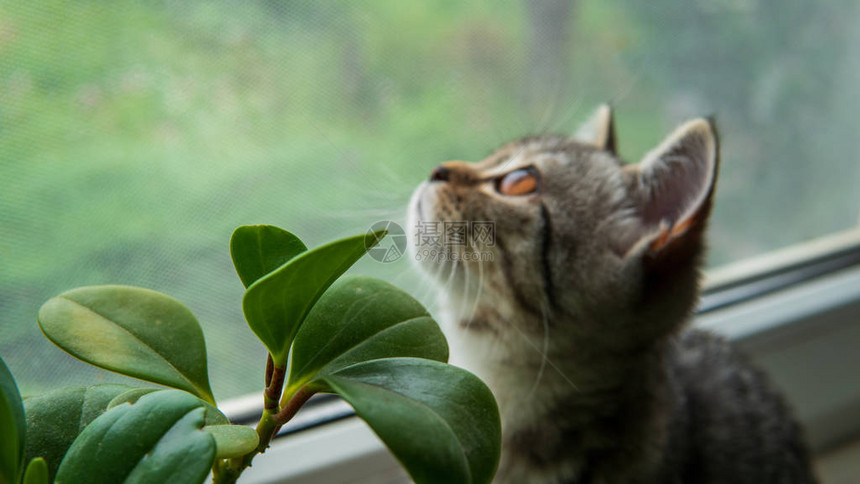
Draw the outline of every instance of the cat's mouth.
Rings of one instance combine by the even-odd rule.
[[[407,218],[408,228],[407,233],[409,250],[412,259],[422,271],[432,275],[439,273],[443,266],[448,266],[450,248],[445,246],[442,239],[445,228],[445,222],[439,217],[437,204],[439,203],[437,189],[427,182],[423,182],[415,190],[409,204]]]
[[[428,223],[434,223],[437,221],[434,215],[433,209],[435,194],[431,194],[432,190],[428,190],[429,186],[428,182],[422,182],[415,190],[410,200],[407,212],[407,217],[408,229],[407,234],[410,239],[410,246],[416,246],[421,245],[420,235],[422,231],[422,227]]]
[[[454,221],[440,215],[440,212],[448,215],[452,215],[452,211],[456,211],[444,204],[444,196],[439,193],[440,189],[432,184],[427,182],[422,182],[415,190],[409,205],[408,215],[410,227],[413,233],[421,231],[422,226],[426,226],[434,224],[441,224]]]
[[[449,281],[465,275],[474,266],[487,260],[487,254],[481,252],[473,236],[479,225],[465,218],[459,209],[455,195],[446,191],[445,187],[433,182],[424,182],[414,190],[408,209],[408,243],[411,257],[422,271],[438,278],[442,277]],[[489,222],[481,222],[485,225]]]

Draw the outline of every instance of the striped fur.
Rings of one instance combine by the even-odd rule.
[[[410,228],[427,221],[494,221],[496,240],[441,249],[448,260],[423,260],[417,265],[439,289],[441,314],[452,348],[452,362],[472,370],[488,383],[499,401],[503,422],[503,457],[497,481],[515,483],[814,483],[800,431],[786,405],[764,376],[717,337],[685,329],[698,296],[699,269],[704,251],[704,234],[713,194],[719,159],[717,135],[712,122],[698,119],[681,127],[637,165],[627,165],[615,155],[616,136],[609,109],[603,106],[578,137],[536,136],[509,143],[479,163],[445,162],[445,173],[419,185],[409,206]],[[508,197],[498,191],[500,177],[528,166],[539,172],[538,192]],[[492,261],[461,260],[469,251],[492,254]],[[409,243],[413,256],[420,256],[421,244]]]

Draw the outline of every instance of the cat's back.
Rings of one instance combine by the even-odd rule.
[[[789,407],[764,373],[750,362],[723,338],[701,330],[687,330],[671,345],[669,361],[678,407],[674,415],[670,450],[666,455],[674,475],[668,482],[723,483],[810,483],[817,482],[811,473],[808,452],[803,442],[802,432]]]

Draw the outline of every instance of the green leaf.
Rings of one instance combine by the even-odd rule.
[[[307,250],[305,244],[296,236],[280,228],[269,225],[247,225],[238,227],[232,234],[230,244],[230,251],[235,268],[243,284],[247,287],[260,278],[279,267],[299,254]]]
[[[300,254],[252,284],[247,290],[243,299],[243,310],[249,326],[268,349],[276,365],[285,366],[293,339],[308,312],[323,292],[370,248],[380,241],[386,232],[380,231],[363,235],[342,239]]]
[[[239,457],[247,454],[254,450],[259,444],[259,437],[257,433],[253,428],[241,425],[215,425],[204,427],[204,431],[210,433],[214,438],[216,445],[216,458],[228,458]]]
[[[0,357],[0,429],[4,429],[0,433],[0,484],[12,484],[17,482],[23,462],[26,432],[25,415],[20,394],[13,376],[3,360]]]
[[[165,482],[200,483],[204,481],[214,461],[215,453],[215,442],[211,435],[202,431],[206,409],[199,399],[183,391],[169,390],[154,392],[143,396],[133,405],[124,404],[113,408],[94,420],[75,440],[61,464],[55,480],[56,484],[85,482],[94,484],[131,483],[160,483]]]
[[[134,404],[139,398],[147,394],[157,391],[164,391],[166,390],[155,388],[136,388],[120,394],[110,401],[107,406],[107,410],[124,403]],[[200,400],[206,408],[205,425],[229,425],[230,421],[221,411],[204,400]]]
[[[48,468],[45,460],[40,457],[30,461],[25,471],[22,483],[25,484],[47,484],[51,481],[49,479]]]
[[[109,402],[117,396],[133,388],[125,385],[106,384],[84,387],[74,387],[58,389],[47,393],[27,398],[24,402],[27,425],[27,439],[25,457],[27,461],[40,457],[46,460],[50,479],[55,475],[63,457],[72,443],[88,424],[105,412]]]
[[[71,290],[47,301],[39,311],[38,322],[45,335],[59,347],[85,362],[126,375],[184,390],[199,396],[211,404],[215,404],[208,378],[205,343],[201,327],[189,309],[173,298],[152,290],[127,286],[90,286]]]
[[[350,366],[329,375],[322,375],[308,385],[313,388],[337,393],[353,406],[358,416],[365,420],[388,447],[417,483],[490,483],[499,463],[501,435],[498,409],[490,390],[474,375],[457,367],[434,361],[416,358],[392,358],[375,360]]]
[[[319,373],[332,373],[352,364],[374,359],[393,357],[419,357],[445,362],[448,357],[448,347],[444,335],[422,305],[402,290],[384,281],[364,276],[347,276],[336,282],[326,291],[310,312],[296,336],[292,351],[290,377],[287,391],[291,393]]]

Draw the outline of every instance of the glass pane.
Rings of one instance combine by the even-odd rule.
[[[36,309],[49,297],[74,286],[111,283],[141,285],[171,294],[190,306],[205,327],[214,390],[221,399],[261,389],[264,353],[246,327],[240,309],[242,290],[226,251],[231,230],[242,223],[273,223],[295,232],[310,245],[365,231],[379,219],[403,223],[406,203],[413,188],[440,160],[478,160],[505,141],[534,132],[570,132],[599,102],[611,101],[616,109],[621,153],[633,162],[686,117],[716,114],[723,135],[723,163],[711,233],[711,265],[719,265],[849,227],[857,223],[860,137],[856,136],[860,78],[860,8],[851,1],[799,2],[726,0],[709,2],[607,0],[603,1],[346,2],[278,1],[143,2],[87,0],[59,2],[39,1],[0,3],[0,351],[29,393],[58,385],[119,379],[68,358],[40,335],[35,323]],[[393,280],[432,305],[428,288],[414,280],[406,257],[385,265],[368,258],[356,270]]]

